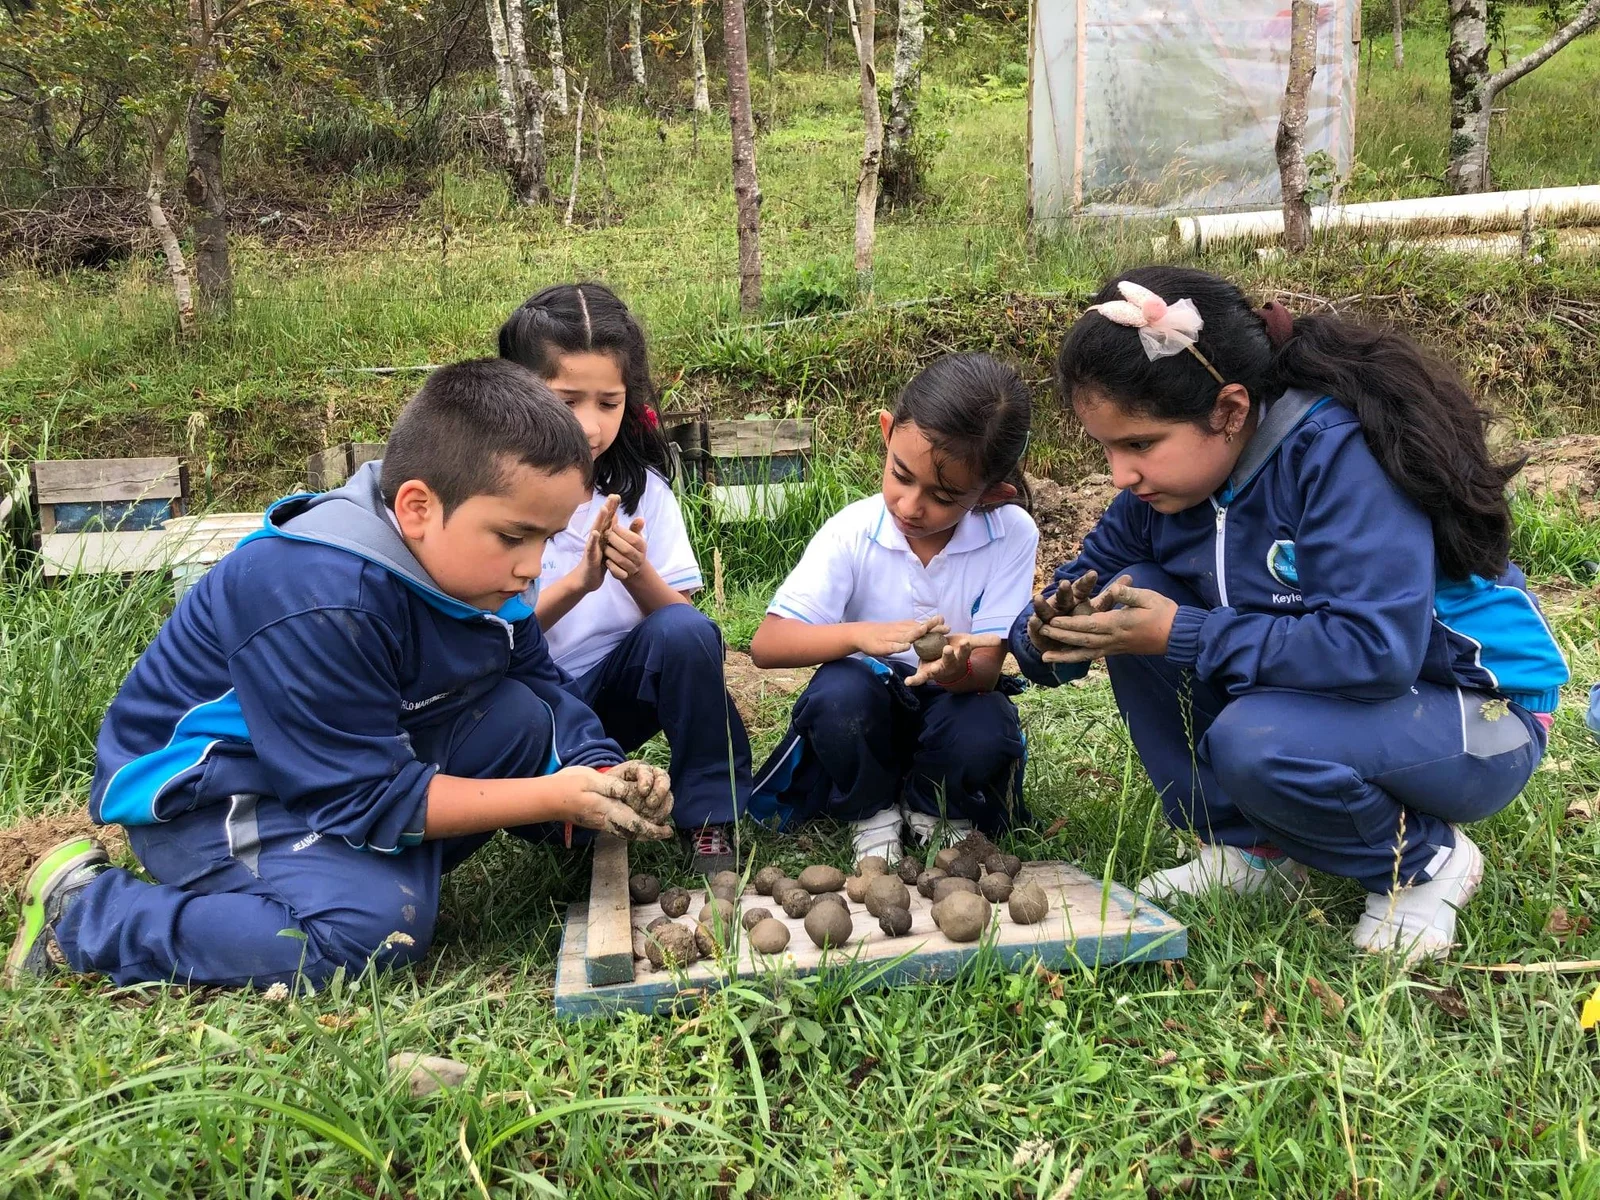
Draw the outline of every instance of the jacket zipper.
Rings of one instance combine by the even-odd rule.
[[[1229,606],[1225,574],[1226,515],[1227,507],[1213,499],[1212,502],[1216,510],[1216,528],[1214,544],[1215,563],[1214,568],[1220,606],[1225,607]]]

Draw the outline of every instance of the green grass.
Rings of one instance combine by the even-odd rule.
[[[1362,904],[1355,886],[1321,876],[1303,899],[1178,904],[1191,947],[1182,965],[1007,975],[982,959],[952,983],[867,993],[843,976],[732,988],[682,1016],[570,1025],[554,1021],[550,996],[561,906],[585,892],[587,861],[501,839],[447,881],[436,949],[422,972],[337,984],[277,1006],[254,996],[72,981],[9,992],[0,1011],[0,1196],[993,1196],[1556,1197],[1598,1195],[1596,1040],[1576,1020],[1593,975],[1483,975],[1458,964],[1600,957],[1600,935],[1548,933],[1552,911],[1591,915],[1600,883],[1600,827],[1567,809],[1600,793],[1600,749],[1582,728],[1583,683],[1600,676],[1600,610],[1569,584],[1551,619],[1575,669],[1544,768],[1510,808],[1476,828],[1490,874],[1463,921],[1457,961],[1411,976],[1352,954],[1346,935]],[[346,250],[237,240],[240,306],[189,346],[173,340],[168,299],[147,262],[107,273],[0,279],[0,457],[19,463],[47,442],[65,453],[184,453],[201,503],[245,507],[296,485],[305,452],[338,438],[380,438],[416,378],[345,371],[487,353],[501,316],[543,282],[588,273],[619,285],[648,321],[668,405],[817,418],[814,478],[780,519],[718,528],[695,501],[685,511],[707,580],[721,550],[726,604],[702,595],[735,646],[746,646],[773,589],[825,515],[876,485],[873,411],[927,358],[950,349],[998,349],[1043,387],[1060,333],[1102,274],[1149,253],[1148,227],[1095,225],[1036,242],[1023,231],[1023,102],[972,93],[1018,51],[1014,29],[935,58],[927,100],[939,143],[929,205],[884,220],[871,304],[849,293],[850,190],[858,150],[852,74],[787,73],[760,151],[771,319],[822,314],[771,329],[736,329],[726,125],[691,128],[618,106],[607,115],[608,195],[587,163],[579,211],[609,213],[607,227],[565,232],[550,213],[510,209],[500,177],[465,162],[444,171],[412,224]],[[1255,289],[1341,299],[1357,312],[1401,323],[1455,358],[1525,435],[1595,426],[1600,284],[1590,263],[1444,263],[1336,244],[1286,268],[1235,256],[1211,261]],[[164,581],[73,580],[50,588],[9,560],[0,564],[0,825],[83,804],[99,715],[170,602]],[[1125,882],[1178,858],[1101,673],[1082,686],[1024,695],[1033,823],[1006,839],[1024,857],[1065,859]],[[1442,37],[1416,28],[1399,77],[1380,44],[1363,88],[1354,197],[1437,191],[1444,142]],[[1597,40],[1591,36],[1512,90],[1494,154],[1502,184],[1593,182]],[[1517,500],[1517,556],[1538,580],[1584,580],[1595,529],[1564,502]],[[385,1058],[401,1048],[448,1054],[474,1068],[464,1090],[414,1102],[385,1077]],[[795,838],[741,830],[755,863],[846,859],[842,832],[821,826]],[[1030,465],[1064,474],[1093,460],[1080,436],[1044,398]],[[759,758],[780,734],[788,701],[769,697],[751,727]],[[635,861],[671,879],[682,869],[665,847],[643,847]],[[10,896],[0,901],[0,932],[16,918]]]

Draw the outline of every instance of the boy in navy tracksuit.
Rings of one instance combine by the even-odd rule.
[[[1483,858],[1459,825],[1493,815],[1516,797],[1539,762],[1567,667],[1518,569],[1505,559],[1510,526],[1503,486],[1514,470],[1489,461],[1479,412],[1456,379],[1397,335],[1251,306],[1232,284],[1195,270],[1148,267],[1121,275],[1067,336],[1059,360],[1061,382],[1087,432],[1104,446],[1120,493],[1049,591],[1015,621],[1009,642],[1027,676],[1047,687],[1080,675],[1102,655],[1135,746],[1174,826],[1197,832],[1204,846],[1189,864],[1141,880],[1139,891],[1156,899],[1218,887],[1240,893],[1304,877],[1306,866],[1359,880],[1370,895],[1353,937],[1360,948],[1424,957],[1449,952],[1458,912],[1480,883]]]
[[[591,488],[591,455],[580,425],[529,371],[501,360],[441,368],[399,416],[385,456],[332,493],[283,499],[268,511],[262,529],[226,557],[187,595],[129,675],[100,728],[90,810],[97,823],[121,823],[154,884],[109,866],[99,843],[85,837],[56,848],[34,868],[8,970],[13,976],[63,966],[116,980],[264,986],[302,976],[316,986],[337,970],[417,961],[432,941],[441,877],[504,827],[530,838],[559,836],[565,822],[633,837],[666,838],[671,801],[665,774],[624,757],[552,664],[531,610],[545,539],[564,528]]]

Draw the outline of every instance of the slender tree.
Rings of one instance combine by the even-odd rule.
[[[1589,0],[1576,16],[1536,50],[1496,73],[1490,74],[1486,0],[1449,0],[1450,40],[1447,54],[1451,89],[1451,132],[1446,183],[1454,193],[1473,193],[1491,190],[1490,155],[1490,126],[1494,102],[1503,90],[1540,66],[1577,37],[1600,25],[1600,0]]]
[[[1307,197],[1308,179],[1304,143],[1309,95],[1316,69],[1318,0],[1292,0],[1288,75],[1276,141],[1276,154],[1280,176],[1284,217],[1284,246],[1291,255],[1301,253],[1310,242],[1310,209]]]
[[[703,21],[704,0],[691,0],[691,24],[690,35],[693,70],[693,109],[696,114],[708,116],[711,110],[708,87]]]
[[[548,0],[546,11],[548,26],[552,80],[551,99],[557,113],[563,117],[569,114],[568,85],[565,61],[564,42],[558,0]]]
[[[744,0],[723,0],[724,41],[732,139],[733,180],[736,203],[739,263],[739,289],[741,310],[748,313],[758,310],[761,302],[760,218],[761,195],[757,173],[753,116],[750,95],[747,38]]]
[[[501,120],[507,143],[507,165],[513,196],[521,203],[530,205],[550,202],[544,129],[544,92],[535,81],[528,61],[523,0],[484,0],[501,107]]]
[[[1392,0],[1393,48],[1393,65],[1396,70],[1404,69],[1404,36],[1403,25],[1405,0]]]
[[[629,10],[629,60],[632,78],[635,87],[641,89],[646,85],[645,66],[643,52],[643,35],[642,0],[631,0]]]
[[[854,247],[854,265],[859,286],[863,291],[871,289],[876,212],[883,141],[882,119],[878,100],[875,64],[875,12],[873,0],[861,0],[859,14],[854,0],[846,0],[852,36],[855,44],[860,71],[860,99],[864,122],[864,143],[857,184]]]
[[[885,198],[891,203],[910,203],[922,190],[921,166],[914,150],[915,118],[925,46],[925,0],[899,0],[889,119],[886,133],[882,176]]]

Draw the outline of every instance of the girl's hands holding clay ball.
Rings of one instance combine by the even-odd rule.
[[[861,653],[875,657],[888,657],[905,652],[918,640],[933,634],[948,634],[948,627],[941,616],[936,615],[925,619],[878,623],[862,623],[856,626],[858,634],[856,648]]]
[[[1073,615],[1057,616],[1041,624],[1039,634],[1054,645],[1044,650],[1043,658],[1046,663],[1080,663],[1112,655],[1165,655],[1178,604],[1154,590],[1133,587],[1131,577],[1123,575],[1087,604],[1089,613],[1079,613],[1075,604]],[[1031,637],[1036,617],[1029,620]],[[1037,637],[1034,645],[1043,647]]]
[[[604,548],[606,569],[620,581],[626,582],[638,574],[647,561],[647,542],[643,534],[645,523],[643,518],[635,517],[627,527],[613,523],[608,531]]]
[[[573,766],[564,768],[549,778],[561,787],[561,806],[567,818],[575,825],[612,834],[627,841],[642,840],[666,840],[673,835],[672,827],[642,814],[623,797],[637,798],[638,784],[625,778],[617,778],[614,771],[606,775],[590,767]],[[655,789],[653,780],[647,794],[654,796]],[[668,790],[666,802],[669,813],[671,800]]]
[[[650,822],[666,822],[673,808],[673,798],[670,788],[670,778],[667,771],[640,760],[627,760],[609,769],[604,775],[605,779],[619,789],[612,794]]]
[[[970,673],[970,658],[973,651],[979,649],[999,649],[1003,644],[1003,639],[998,634],[972,634],[954,633],[940,637],[938,646],[931,645],[931,639],[921,639],[914,645],[919,657],[923,659],[917,671],[905,681],[909,687],[931,682],[942,685],[954,684],[964,678]],[[931,659],[924,656],[924,648],[938,650],[938,656]]]

